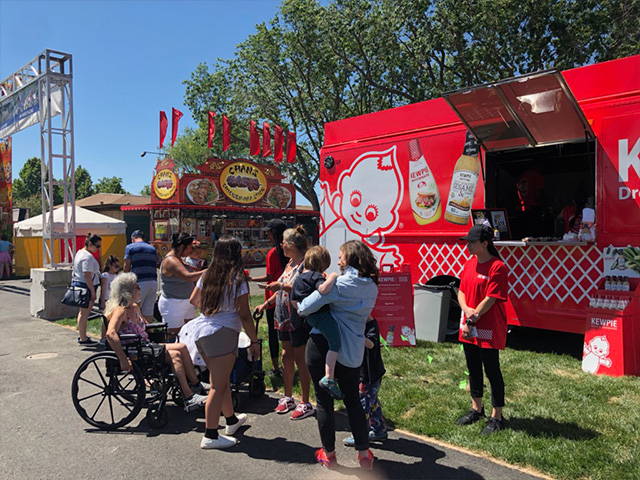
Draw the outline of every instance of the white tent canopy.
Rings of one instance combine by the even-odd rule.
[[[92,233],[100,235],[117,235],[126,233],[126,222],[83,208],[76,206],[76,228],[75,232],[77,236],[87,235],[88,233]],[[14,234],[18,237],[42,237],[42,214],[14,224]],[[54,212],[54,231],[62,232],[64,223],[64,210],[58,206]]]

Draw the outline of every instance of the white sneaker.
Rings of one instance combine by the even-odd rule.
[[[246,414],[242,413],[236,415],[238,422],[232,425],[229,425],[225,427],[225,435],[234,435],[237,431],[246,421],[248,417]]]
[[[184,411],[188,413],[194,410],[203,407],[207,399],[207,396],[198,394],[193,394],[190,398],[184,401]]]
[[[205,437],[202,438],[200,446],[203,449],[224,449],[232,447],[236,445],[237,441],[235,438],[223,435],[219,435],[218,439],[212,439]]]

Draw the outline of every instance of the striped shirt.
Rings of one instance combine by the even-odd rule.
[[[126,246],[125,253],[125,260],[130,260],[131,264],[131,271],[138,277],[138,282],[153,281],[157,281],[157,256],[156,249],[151,245],[145,242],[135,242]]]

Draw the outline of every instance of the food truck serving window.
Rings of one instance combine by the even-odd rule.
[[[495,151],[526,147],[531,147],[588,140],[595,137],[574,97],[560,73],[555,71],[535,74],[511,79],[491,84],[446,94],[445,98],[460,118],[474,134],[487,151]]]

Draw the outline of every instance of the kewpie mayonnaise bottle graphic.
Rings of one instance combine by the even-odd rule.
[[[409,169],[409,189],[412,209],[414,217],[417,223],[421,225],[425,225],[437,221],[441,216],[441,206],[440,195],[434,177],[420,148],[418,139],[413,139],[409,141],[409,152],[410,156]]]
[[[455,224],[466,225],[469,221],[471,208],[480,172],[479,148],[475,139],[471,133],[467,132],[463,153],[458,159],[454,168],[449,194],[445,210],[445,219],[450,222]]]

